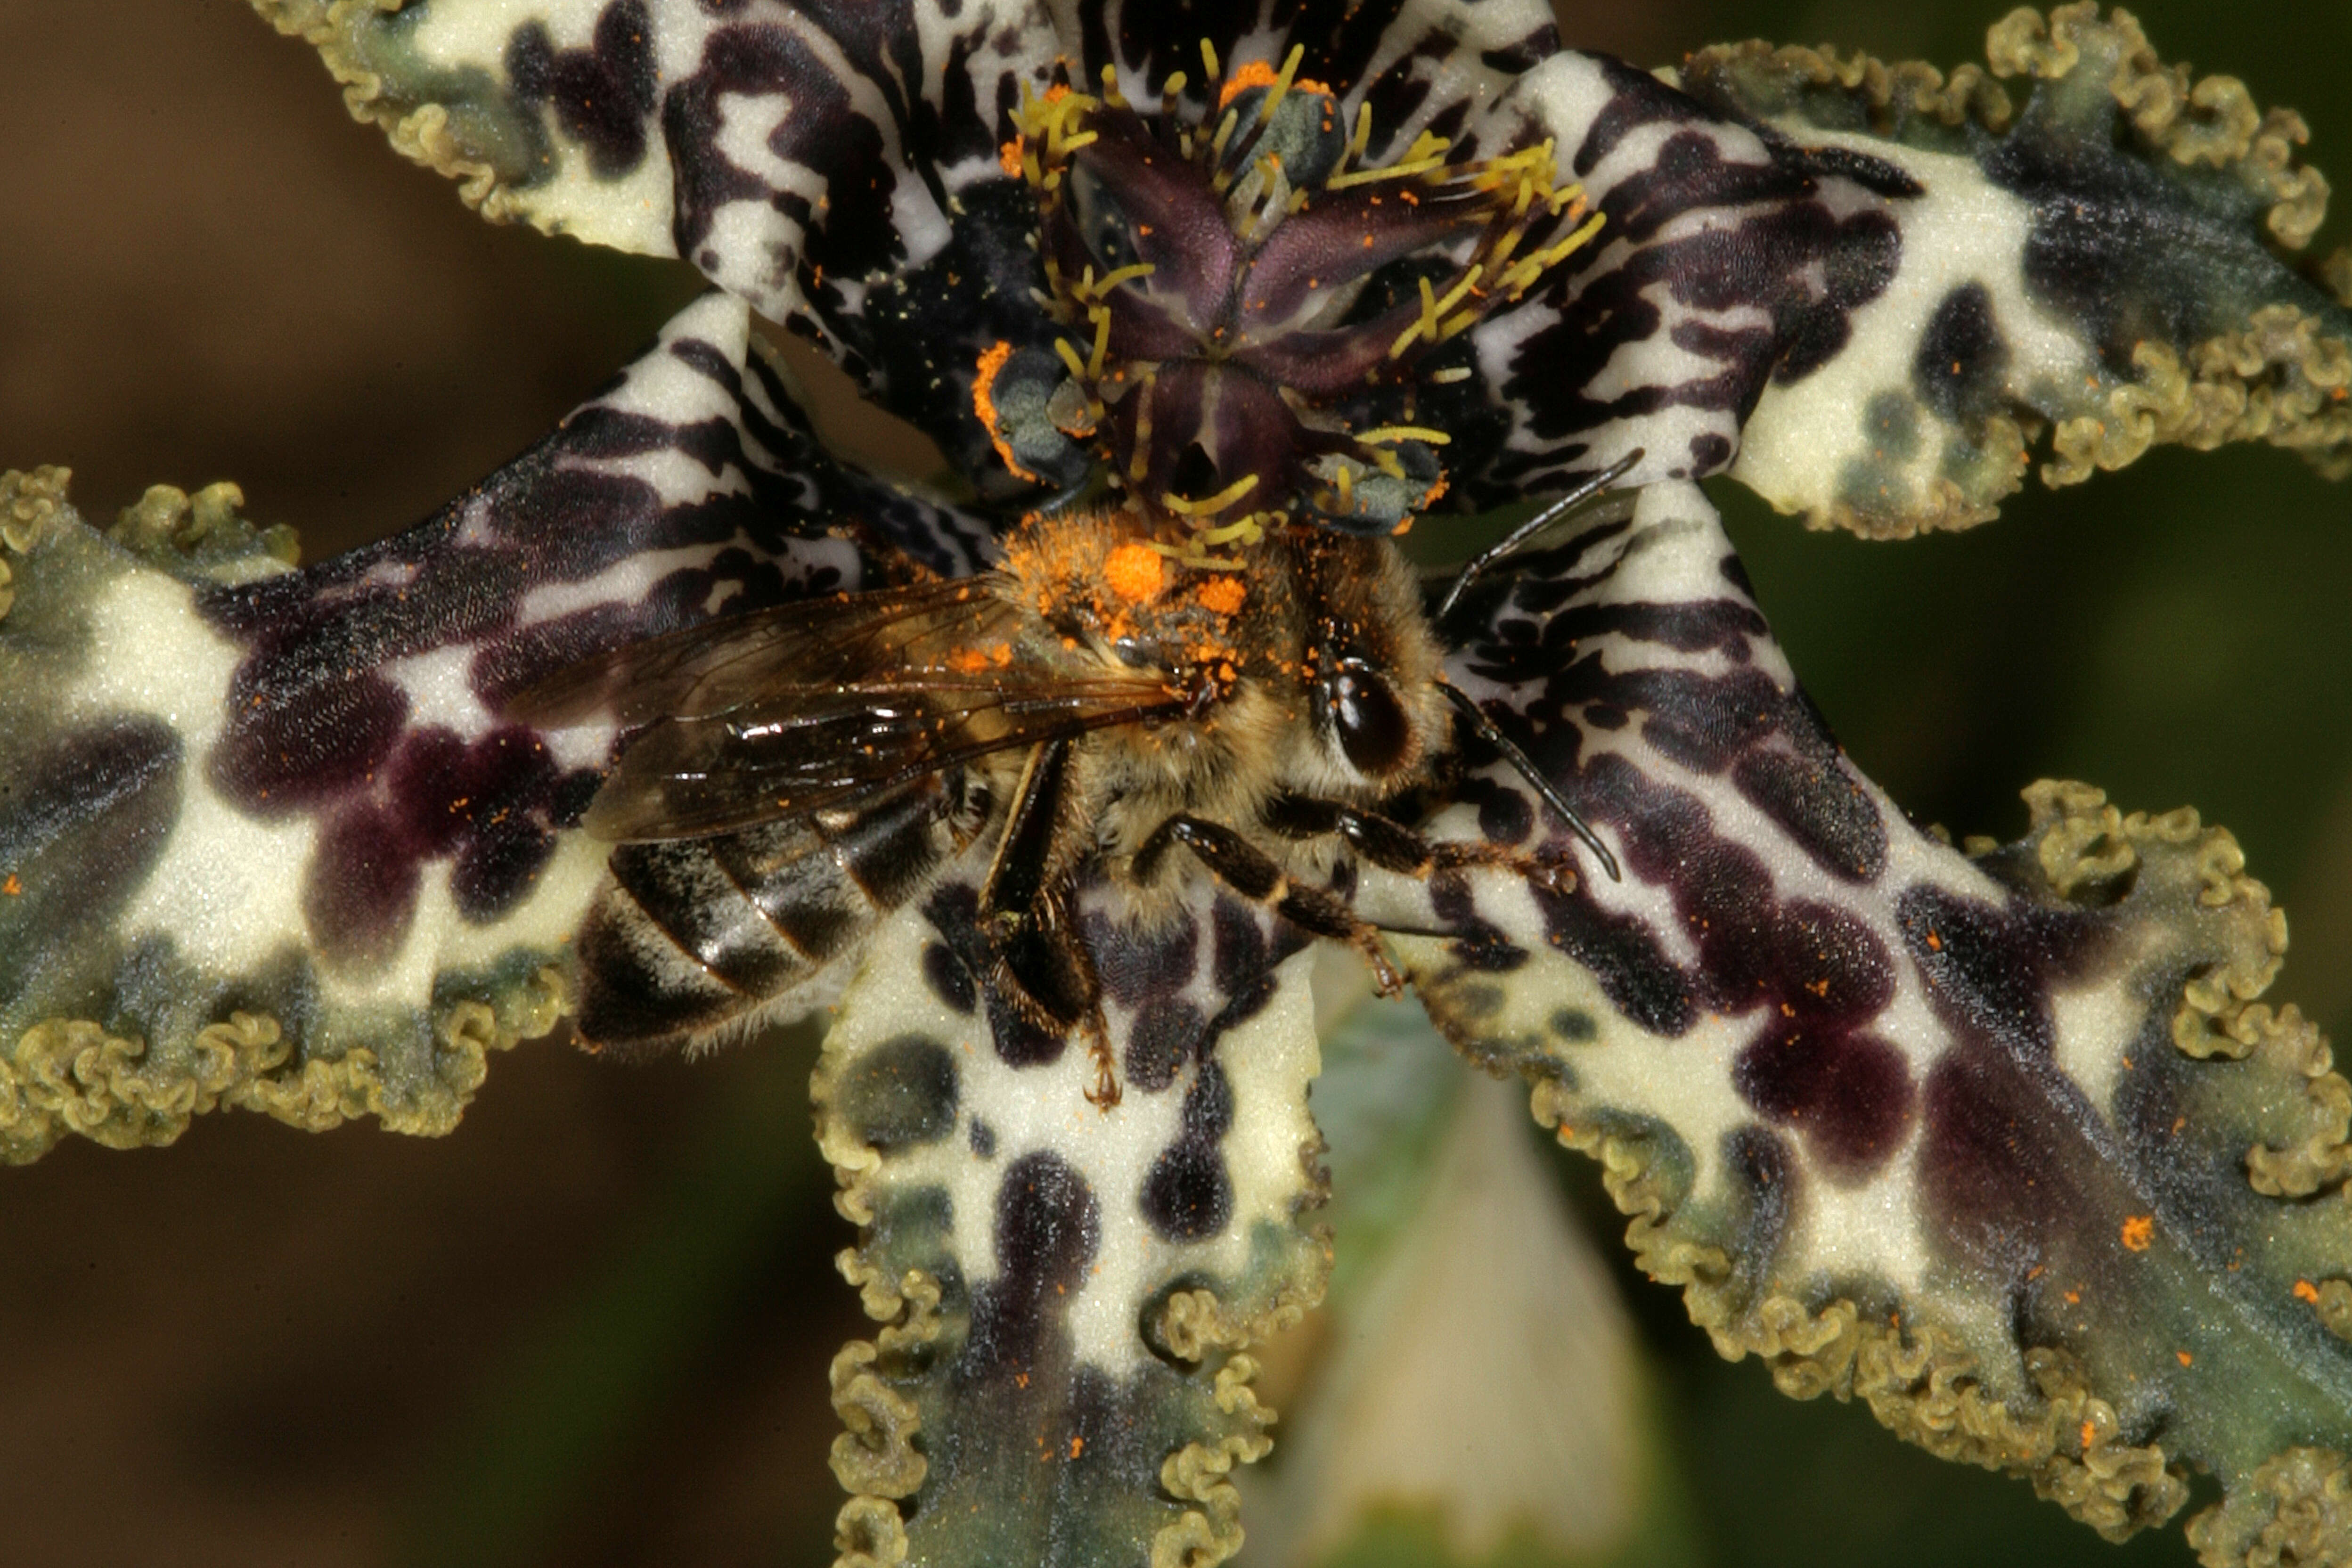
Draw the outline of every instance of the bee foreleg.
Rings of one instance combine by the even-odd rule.
[[[1484,842],[1433,842],[1394,820],[1332,801],[1296,795],[1280,796],[1263,813],[1266,826],[1286,837],[1300,839],[1336,836],[1367,861],[1391,872],[1424,879],[1440,870],[1475,866],[1507,869],[1553,893],[1571,891],[1576,880],[1565,855],[1545,849],[1530,854]]]
[[[1378,929],[1326,889],[1291,878],[1277,862],[1232,827],[1181,813],[1167,819],[1147,838],[1134,858],[1137,877],[1147,880],[1171,844],[1182,844],[1218,881],[1238,895],[1272,910],[1278,917],[1313,935],[1348,942],[1365,955],[1372,969],[1376,987],[1384,997],[1402,994],[1405,982],[1383,945]]]

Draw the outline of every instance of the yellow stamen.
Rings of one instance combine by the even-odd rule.
[[[1201,41],[1200,49],[1207,76],[1212,79],[1219,78],[1223,74],[1216,52],[1211,41],[1204,37]]]
[[[1199,500],[1188,500],[1171,493],[1161,497],[1162,505],[1169,510],[1184,517],[1203,517],[1213,516],[1231,508],[1254,489],[1259,482],[1258,476],[1253,473],[1243,477],[1212,497]]]
[[[1432,383],[1439,384],[1452,384],[1470,379],[1475,373],[1470,366],[1450,366],[1430,373],[1428,378]]]
[[[1099,380],[1106,362],[1111,324],[1111,313],[1108,307],[1097,305],[1088,311],[1095,328],[1095,335],[1091,352],[1087,363],[1087,380]]]
[[[1511,269],[1512,299],[1516,300],[1525,293],[1539,275],[1589,242],[1605,225],[1606,213],[1596,213],[1591,218],[1560,241],[1523,259]]]
[[[1297,68],[1303,58],[1304,44],[1294,44],[1278,72],[1259,111],[1261,119],[1270,121],[1276,108],[1292,87]]]
[[[1156,269],[1154,264],[1138,261],[1113,270],[1092,286],[1097,294],[1105,295],[1130,279],[1151,276]]]
[[[1221,159],[1233,132],[1238,124],[1238,112],[1228,110],[1222,118],[1211,143],[1211,156],[1213,160]]]
[[[1133,450],[1129,466],[1129,482],[1140,482],[1146,476],[1152,433],[1151,413],[1156,385],[1156,373],[1148,371],[1143,374],[1134,425]]]
[[[1065,339],[1055,338],[1055,349],[1074,379],[1083,382],[1087,379],[1084,363],[1075,347]]]
[[[1450,443],[1450,435],[1433,428],[1406,425],[1394,425],[1375,427],[1354,434],[1354,439],[1360,443],[1374,446],[1411,440],[1434,446],[1443,446]]]
[[[1245,545],[1255,545],[1262,541],[1264,533],[1260,521],[1260,514],[1252,512],[1229,524],[1202,531],[1197,538],[1202,545],[1211,547],[1237,542]]]
[[[1461,315],[1449,321],[1444,316],[1472,292],[1485,270],[1483,265],[1473,265],[1442,299],[1436,296],[1427,278],[1419,280],[1422,301],[1422,314],[1391,344],[1389,358],[1398,359],[1421,337],[1426,336],[1433,344],[1461,330]],[[1476,311],[1465,313],[1475,321]]]
[[[1440,314],[1451,310],[1473,291],[1485,272],[1484,265],[1475,264],[1468,268],[1459,280],[1446,294],[1436,300],[1433,314]]]
[[[1363,170],[1330,176],[1325,181],[1326,188],[1337,189],[1380,181],[1412,177],[1444,168],[1453,142],[1426,132],[1420,134],[1401,161],[1377,169]],[[1359,113],[1359,138],[1368,142],[1370,123],[1368,113]]]

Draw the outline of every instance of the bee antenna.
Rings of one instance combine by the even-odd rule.
[[[1480,738],[1495,748],[1596,857],[1612,881],[1622,882],[1619,863],[1607,847],[1521,748],[1495,725],[1474,699],[1450,682],[1440,680],[1437,685]]]
[[[1456,575],[1437,609],[1433,621],[1442,624],[1453,611],[1466,588],[1494,565],[1512,554],[1568,513],[1603,492],[1642,461],[1646,452],[1637,447],[1600,472],[1585,479],[1511,531],[1506,537],[1472,558]]]

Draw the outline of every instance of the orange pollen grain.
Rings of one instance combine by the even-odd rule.
[[[1133,604],[1148,604],[1160,595],[1166,584],[1165,558],[1158,552],[1141,542],[1129,542],[1114,549],[1104,561],[1104,579],[1110,590],[1121,599]]]
[[[1195,592],[1195,597],[1202,605],[1217,615],[1230,616],[1240,612],[1245,598],[1245,589],[1237,576],[1219,575],[1201,584]]]
[[[0,881],[0,894],[10,896],[18,896],[23,892],[22,884],[17,875],[10,872],[4,881]]]
[[[974,414],[985,429],[1001,460],[1014,476],[1033,483],[1041,481],[1016,460],[1009,443],[999,431],[998,414],[992,398],[992,384],[1013,354],[1013,345],[1001,339],[982,353],[976,363],[976,374],[971,395]]]
[[[2185,1368],[2190,1366],[2194,1361],[2190,1352],[2182,1350],[2176,1352],[2176,1356],[2180,1365]]]
[[[2126,1248],[2134,1252],[2144,1252],[2151,1246],[2153,1236],[2153,1215],[2128,1215],[2123,1223],[2120,1231],[2120,1240]]]
[[[1241,93],[1254,88],[1272,88],[1278,79],[1278,73],[1271,62],[1259,58],[1234,68],[1225,78],[1218,100],[1218,107],[1222,109]],[[1293,79],[1291,90],[1314,93],[1328,99],[1334,96],[1328,85],[1306,78]]]
[[[2086,1420],[2082,1423],[2079,1431],[2080,1445],[2086,1452],[2093,1447],[2095,1436],[2095,1429],[2093,1422]]]
[[[1016,178],[1021,175],[1023,164],[1024,138],[1017,136],[1000,145],[1000,165],[1008,176]]]
[[[2311,1305],[2316,1306],[2320,1300],[2320,1293],[2315,1286],[2308,1279],[2298,1279],[2294,1286],[2292,1293],[2298,1300]]]

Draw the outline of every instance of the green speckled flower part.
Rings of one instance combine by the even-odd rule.
[[[1313,1115],[1335,952],[1370,960],[1475,1067],[1531,1080],[1537,1118],[1601,1161],[1638,1254],[1728,1352],[1762,1355],[1789,1393],[1853,1398],[1935,1453],[2013,1470],[2112,1536],[2172,1517],[2201,1468],[2224,1494],[2188,1527],[2210,1564],[2352,1560],[2352,1240],[2343,1223],[2352,1094],[2307,1021],[2267,1002],[2285,930],[2225,834],[2044,783],[2023,841],[1959,847],[1914,827],[1845,757],[1788,666],[1697,480],[1728,474],[1786,510],[1881,537],[1984,520],[2036,459],[2062,484],[2166,442],[2263,439],[2346,465],[2349,263],[2300,264],[2326,196],[2293,117],[2159,62],[2124,14],[2019,12],[1992,31],[1990,76],[1743,45],[1655,74],[1566,47],[1534,1],[788,5],[782,0],[258,0],[266,16],[318,46],[353,109],[494,217],[692,263],[714,287],[541,442],[402,535],[308,567],[226,488],[152,491],[103,532],[72,510],[55,468],[0,479],[0,1156],[32,1159],[68,1131],[116,1145],[167,1142],[211,1109],[446,1131],[497,1050],[573,1016],[592,1047],[699,1048],[834,1008],[814,1085],[819,1137],[860,1240],[841,1263],[878,1327],[832,1363],[844,1563],[1215,1563],[1242,1544],[1240,1468],[1273,1442],[1261,1343],[1338,1289],[1391,1364],[1335,1358],[1264,1541],[1312,1557],[1389,1502],[1460,1525],[1472,1555],[1519,1528],[1591,1552],[1538,1458],[1643,1487],[1633,1458],[1535,1426],[1513,1468],[1412,1473],[1414,1420],[1477,1426],[1554,1394],[1623,1414],[1639,1397],[1539,1333],[1595,1288],[1486,1093],[1444,1079],[1362,1159],[1344,1093],[1331,1165]],[[955,500],[862,471],[826,452],[754,312],[807,334],[950,458]],[[1393,535],[1449,553],[1448,519],[1609,483],[1612,492],[1474,580],[1416,582]],[[732,809],[688,822],[630,784],[656,777]],[[1502,1227],[1527,1253],[1444,1295]],[[1431,1347],[1475,1310],[1496,1325],[1457,1361]],[[1339,1238],[1365,1237],[1359,1279],[1317,1214],[1339,1182]],[[1108,736],[1204,759],[1154,773]]]
[[[1819,376],[1775,381],[1748,420],[1735,473],[1781,510],[1876,537],[1966,526],[1991,517],[2042,453],[2041,478],[2055,487],[2133,462],[2152,445],[2262,440],[2302,452],[2333,478],[2352,468],[2352,306],[2340,255],[2308,277],[2292,265],[2325,218],[2328,183],[2299,160],[2307,129],[2293,110],[2258,109],[2242,83],[2162,64],[2128,13],[2082,4],[2012,14],[1989,37],[1990,71],[1965,65],[1948,79],[1929,66],[1755,44],[1706,49],[1685,63],[1678,79],[1701,100],[1812,149],[1880,158],[1902,172],[1906,187],[1887,189],[1907,239],[1885,293],[1855,316],[1853,349]]]
[[[436,1134],[452,1128],[486,1072],[485,1054],[549,1032],[562,1015],[564,940],[596,870],[555,868],[500,922],[478,931],[437,929],[405,984],[381,973],[355,985],[320,971],[286,868],[300,862],[304,830],[241,820],[203,769],[237,652],[195,607],[205,591],[286,578],[291,540],[239,519],[235,488],[218,485],[192,498],[159,488],[100,536],[66,502],[62,470],[0,477],[11,598],[0,627],[8,679],[0,684],[0,721],[16,740],[1,758],[0,1038],[0,1158],[29,1161],[70,1132],[118,1148],[173,1142],[194,1115],[223,1106],[259,1110],[313,1130],[371,1114],[397,1131]]]
[[[2190,1466],[2220,1475],[2227,1500],[2190,1525],[2212,1562],[2240,1562],[2256,1536],[2330,1486],[2352,1439],[2352,1352],[2322,1310],[2352,1250],[2341,1197],[2348,1089],[2307,1020],[2258,1001],[2278,972],[2286,928],[2231,838],[2188,813],[2125,816],[2086,785],[2036,784],[2024,840],[1953,847],[1911,826],[1844,760],[1790,678],[1704,499],[1662,489],[1538,559],[1466,617],[1461,667],[1615,848],[1625,879],[1590,879],[1569,896],[1481,879],[1429,889],[1430,912],[1481,936],[1415,954],[1416,987],[1443,1029],[1474,1059],[1532,1078],[1536,1116],[1600,1160],[1644,1268],[1675,1284],[1726,1354],[1759,1353],[1788,1393],[1863,1398],[1895,1431],[1941,1455],[2020,1471],[2085,1521],[2118,1538],[2180,1509]],[[1434,827],[1509,838],[1534,820],[1523,785],[1496,769]],[[2306,1491],[2277,1500],[2287,1469]],[[1574,647],[1564,667],[1538,650]]]
[[[1328,1258],[1304,1215],[1323,1200],[1318,1141],[1305,1099],[1320,1062],[1304,951],[1240,903],[1207,889],[1149,933],[1129,931],[1115,900],[1087,900],[1107,979],[1106,1025],[1126,1071],[1119,1103],[1101,1111],[1087,1101],[1096,1069],[1079,1042],[1042,1042],[991,1026],[982,987],[951,947],[961,877],[950,871],[926,921],[898,919],[877,933],[815,1075],[820,1142],[844,1181],[838,1205],[866,1238],[843,1263],[884,1331],[835,1362],[835,1400],[850,1431],[834,1448],[835,1473],[856,1496],[842,1516],[844,1540],[879,1561],[1090,1563],[1124,1560],[1146,1543],[1153,1563],[1222,1558],[1241,1540],[1231,1468],[1265,1454],[1273,1415],[1256,1403],[1245,1347],[1319,1300]]]

